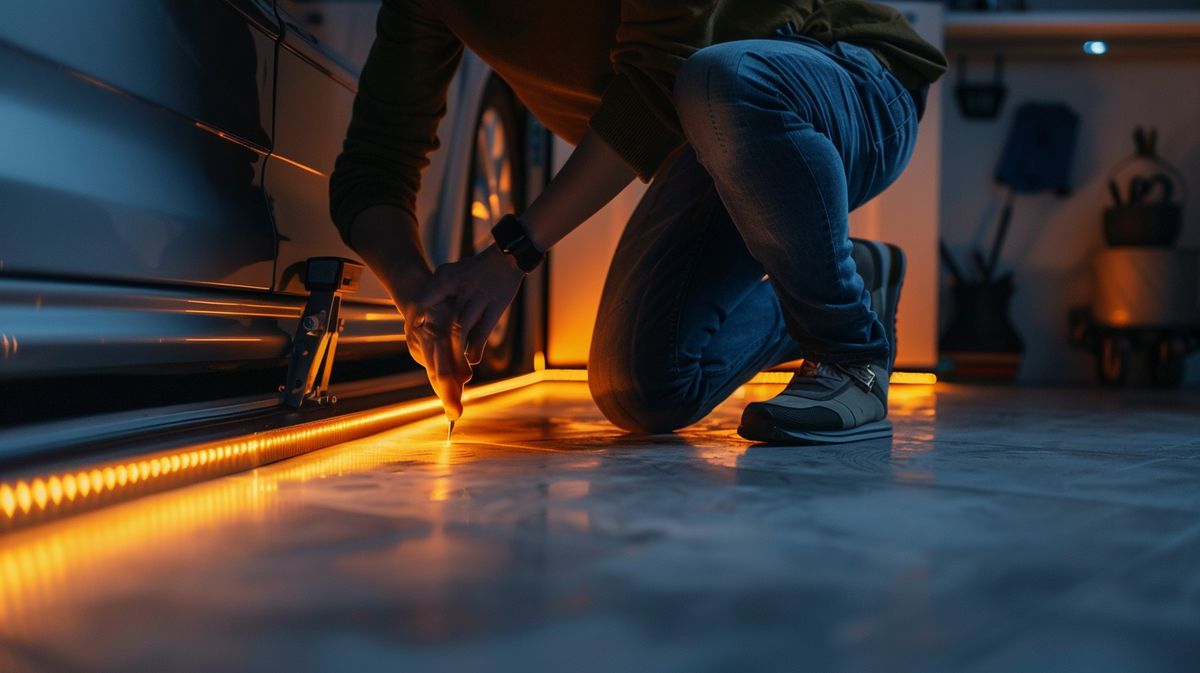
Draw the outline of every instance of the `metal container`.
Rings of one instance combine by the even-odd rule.
[[[1200,252],[1188,250],[1171,250],[1131,247],[1117,247],[1103,250],[1093,259],[1094,317],[1099,324],[1116,327],[1160,327],[1197,324],[1200,320]]]
[[[1158,246],[1167,247],[1174,244],[1182,227],[1182,209],[1179,204],[1165,203],[1161,204],[1119,206],[1106,209],[1103,216],[1103,225],[1106,242],[1111,246]]]

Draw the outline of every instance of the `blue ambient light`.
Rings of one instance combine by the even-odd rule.
[[[1083,46],[1084,53],[1090,55],[1102,55],[1108,52],[1107,42],[1095,40],[1097,41],[1086,41]]]

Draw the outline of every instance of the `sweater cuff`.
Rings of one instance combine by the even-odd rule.
[[[602,95],[599,106],[590,119],[589,126],[631,166],[642,181],[649,182],[673,152],[685,143],[678,131],[665,124],[626,75],[618,73]]]
[[[330,214],[344,244],[354,250],[352,224],[362,212],[372,207],[380,205],[394,206],[406,212],[412,226],[416,226],[416,218],[411,209],[411,204],[405,199],[397,197],[390,186],[380,185],[374,188],[370,185],[360,185],[352,190],[342,198],[335,201]]]

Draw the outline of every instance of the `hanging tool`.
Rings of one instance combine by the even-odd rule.
[[[1114,207],[1120,208],[1124,205],[1119,186],[1115,180],[1109,178],[1108,185],[1109,191],[1112,198]]]
[[[966,57],[960,55],[958,63],[958,80],[955,86],[954,94],[962,115],[969,119],[996,119],[1009,91],[1004,82],[1004,58],[1002,54],[996,54],[994,61],[992,82],[968,82]]]
[[[1152,128],[1148,131],[1141,126],[1137,126],[1133,132],[1133,138],[1135,146],[1135,151],[1137,156],[1150,158],[1157,157],[1157,144],[1158,134],[1157,129]]]
[[[999,225],[988,260],[985,275],[985,281],[990,282],[994,279],[1001,254],[1010,226],[1012,215],[1015,190],[1010,188],[1002,212]]]
[[[336,403],[337,399],[328,389],[339,335],[345,324],[339,316],[343,293],[352,293],[357,291],[363,267],[355,261],[336,257],[316,257],[308,259],[305,266],[304,283],[310,294],[292,343],[292,349],[286,383],[280,387],[281,403],[299,409],[305,400],[311,400],[320,405]]]
[[[941,258],[952,277],[956,285],[962,285],[965,279],[963,274],[948,247],[944,239],[939,239],[939,250]]]
[[[1157,173],[1148,177],[1136,176],[1131,179],[1129,190],[1129,205],[1143,205],[1166,204],[1171,201],[1174,190],[1174,181],[1164,173]],[[1150,197],[1156,186],[1160,188],[1160,200],[1152,203]]]

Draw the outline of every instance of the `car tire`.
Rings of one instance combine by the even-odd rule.
[[[493,244],[491,229],[504,214],[522,211],[524,206],[525,174],[524,149],[522,134],[523,112],[508,87],[494,76],[485,88],[471,138],[472,148],[466,192],[460,255],[465,258]],[[522,288],[489,337],[481,362],[475,368],[476,375],[482,378],[501,376],[514,372],[521,361],[523,340],[522,317],[526,302]]]

